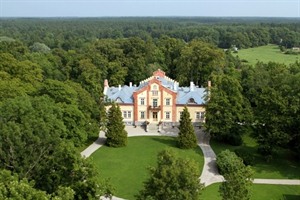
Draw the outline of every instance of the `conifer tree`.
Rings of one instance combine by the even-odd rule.
[[[125,125],[124,125],[121,111],[119,105],[112,104],[111,108],[109,109],[108,116],[107,128],[106,135],[107,139],[106,141],[106,145],[112,147],[122,147],[127,145],[127,133],[125,129]]]
[[[177,140],[178,142],[179,147],[185,149],[193,148],[197,146],[197,141],[195,133],[190,117],[190,115],[186,106],[185,107],[182,114],[182,115],[180,119],[179,132]]]

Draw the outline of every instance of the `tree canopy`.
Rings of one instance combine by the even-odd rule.
[[[200,184],[199,175],[200,173],[199,168],[195,162],[196,161],[185,159],[179,158],[175,155],[173,151],[169,150],[165,150],[157,154],[157,166],[155,169],[154,167],[150,168],[150,178],[144,182],[144,187],[137,196],[137,199],[141,200],[148,199],[154,199],[177,200],[187,199],[194,200],[198,200],[199,198],[200,192],[203,186]]]
[[[252,178],[253,172],[249,166],[244,166],[242,159],[238,157],[235,153],[228,150],[224,150],[217,157],[217,165],[221,174],[225,177],[225,181],[220,185],[219,190],[223,200],[228,200],[226,199],[235,200],[249,200],[251,195],[250,194],[252,182]]]
[[[238,80],[234,77],[228,75],[222,74],[219,74],[212,76],[212,82],[213,84],[211,88],[208,88],[207,96],[206,117],[206,121],[205,126],[207,130],[213,137],[221,141],[225,141],[232,144],[236,145],[240,145],[242,142],[242,135],[251,122],[252,117],[251,112],[250,105],[244,97],[242,93],[242,88]]]

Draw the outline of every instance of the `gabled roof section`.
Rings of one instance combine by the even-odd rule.
[[[192,92],[191,89],[188,87],[181,87],[178,89],[177,102],[175,103],[180,104],[189,104],[191,98],[192,99],[193,99],[196,105],[197,104],[201,105],[205,104],[205,98],[206,92],[205,88],[197,88],[196,86]]]
[[[136,89],[137,91],[137,87],[131,86],[133,87],[126,86],[126,85],[122,87],[109,87],[106,94],[108,98],[109,99],[113,101],[121,100],[123,103],[128,104],[132,104],[133,102],[133,93]]]
[[[176,92],[179,86],[179,83],[176,81],[166,76],[164,72],[162,70],[158,69],[157,71],[153,72],[153,76],[150,77],[140,82],[139,87],[139,89],[145,87],[147,85],[149,85],[149,82],[154,79],[158,80],[161,84],[164,87],[168,89],[174,91],[172,92]]]

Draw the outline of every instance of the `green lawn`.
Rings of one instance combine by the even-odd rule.
[[[238,55],[241,60],[247,60],[249,64],[254,65],[259,61],[263,62],[267,62],[266,63],[271,61],[281,63],[289,64],[293,63],[298,60],[299,62],[300,60],[300,55],[289,55],[281,53],[280,49],[277,45],[273,45],[269,45],[246,49],[242,49],[238,51],[238,53],[233,55]]]
[[[254,184],[252,187],[252,195],[250,199],[253,200],[299,200],[300,198],[300,186],[279,185],[270,185],[258,184]],[[202,191],[201,199],[212,200],[221,200],[218,190],[220,183],[216,184],[214,184],[207,187]]]
[[[158,152],[166,148],[171,148],[175,150],[180,157],[193,159],[199,163],[200,170],[202,171],[204,160],[202,152],[200,148],[196,148],[191,150],[184,150],[176,148],[176,138],[171,137],[149,136],[145,136],[141,137],[132,137],[128,138],[128,146],[123,148],[110,148],[105,146],[96,151],[91,157],[99,170],[100,174],[100,178],[111,178],[112,183],[116,189],[116,196],[128,199],[134,199],[134,195],[143,187],[143,183],[147,178],[149,174],[148,173],[147,167],[156,165],[156,156]]]
[[[281,149],[281,151],[276,154],[270,162],[267,162],[264,157],[257,153],[257,149],[258,145],[256,143],[254,139],[248,136],[244,136],[244,145],[239,147],[223,144],[219,142],[215,141],[211,141],[211,145],[214,150],[216,154],[220,153],[222,150],[229,149],[233,151],[238,148],[246,149],[249,153],[253,155],[255,160],[254,159],[255,164],[252,167],[255,173],[253,178],[288,179],[300,179],[300,162],[294,157],[290,151],[285,150]]]

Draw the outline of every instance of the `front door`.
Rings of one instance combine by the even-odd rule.
[[[153,112],[153,121],[157,121],[157,112]]]

